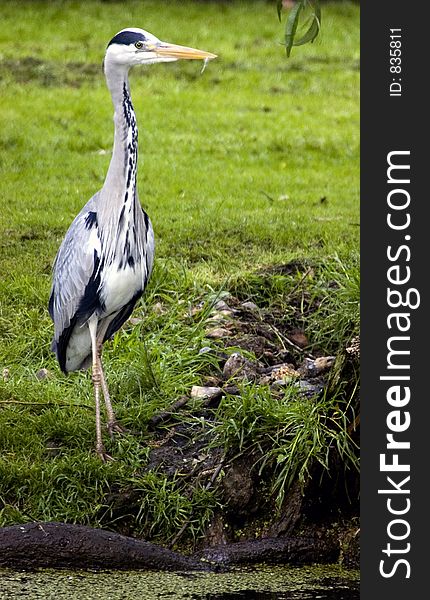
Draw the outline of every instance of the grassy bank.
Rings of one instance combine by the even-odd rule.
[[[187,521],[189,534],[199,537],[224,500],[217,486],[200,483],[184,488],[179,470],[145,469],[163,434],[148,430],[148,420],[220,369],[214,352],[199,352],[206,347],[232,353],[231,341],[212,342],[207,336],[211,307],[221,297],[251,300],[266,311],[275,313],[285,329],[301,329],[307,337],[305,352],[337,355],[358,332],[359,71],[358,6],[348,3],[324,4],[324,33],[316,44],[295,49],[289,61],[279,43],[283,34],[273,2],[126,2],[0,2],[3,25],[0,35],[0,85],[3,105],[0,116],[0,194],[2,198],[0,229],[0,369],[0,525],[30,520],[62,520],[116,528],[129,508],[127,530],[164,541],[173,539]],[[220,55],[200,74],[201,65],[176,63],[131,72],[132,93],[139,125],[139,195],[153,222],[157,242],[155,271],[147,293],[134,314],[134,327],[126,327],[105,349],[105,367],[118,416],[133,432],[108,443],[115,461],[104,465],[95,457],[93,401],[89,373],[62,376],[49,350],[52,328],[47,311],[51,264],[68,225],[87,199],[101,186],[109,162],[112,139],[112,108],[100,67],[106,43],[117,31],[126,26],[142,27],[165,40],[206,49]],[[284,485],[303,472],[304,456],[283,441],[292,437],[286,429],[286,403],[264,400],[267,391],[246,386],[239,395],[224,401],[217,410],[213,435],[204,436],[203,453],[226,447],[240,453],[270,432],[281,441],[273,462],[285,467],[284,455],[293,456],[294,469],[286,474]],[[341,395],[351,382],[338,381],[334,393],[326,395],[312,413],[297,397],[295,423],[309,423],[305,449],[322,415],[344,410],[351,398]],[[197,438],[201,405],[194,400],[177,418],[180,425],[189,422]],[[278,494],[279,469],[268,484]],[[327,438],[312,458],[321,462]],[[254,410],[255,426],[249,433],[248,420]],[[300,264],[292,272],[281,265]]]

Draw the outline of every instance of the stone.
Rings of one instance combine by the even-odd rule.
[[[324,357],[320,357],[313,359],[306,358],[304,362],[300,368],[301,373],[311,377],[315,377],[328,370],[335,364],[336,357],[332,356],[326,356]]]
[[[319,395],[323,391],[324,387],[321,383],[314,383],[304,379],[302,379],[294,383],[306,397],[310,398],[316,395]]]
[[[259,308],[254,302],[250,301],[246,301],[241,304],[241,307],[247,310],[254,311],[259,311]]]
[[[230,332],[228,329],[221,327],[216,327],[210,329],[206,331],[206,337],[213,339],[218,339],[228,337],[232,334]]]
[[[215,309],[218,311],[226,310],[231,311],[231,309],[227,303],[223,300],[218,300],[214,305],[214,309]]]
[[[233,316],[233,312],[230,310],[222,310],[220,311],[214,312],[210,317],[210,321],[213,322],[218,323],[222,323],[231,320]]]
[[[42,368],[36,372],[36,376],[39,381],[41,381],[47,379],[49,375],[49,371],[45,368]]]
[[[209,399],[221,393],[222,393],[222,388],[215,386],[193,386],[191,390],[191,397],[196,399],[200,399],[204,398]]]
[[[198,353],[200,355],[210,353],[212,350],[213,349],[209,346],[205,346],[201,348]]]
[[[296,331],[289,333],[288,332],[288,336],[289,340],[301,348],[303,348],[309,345],[309,343],[308,339],[304,333],[305,332],[299,331],[301,330],[296,330]]]
[[[327,356],[325,357],[319,357],[315,359],[314,363],[315,369],[316,369],[318,373],[325,371],[331,368],[333,365],[335,361],[336,357],[334,356]]]
[[[256,380],[257,376],[258,363],[254,363],[244,357],[239,353],[235,351],[227,360],[223,369],[223,376],[224,380],[234,379],[239,380],[247,380],[251,381]]]

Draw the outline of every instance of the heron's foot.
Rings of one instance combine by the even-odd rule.
[[[108,432],[111,438],[115,437],[114,436],[114,433],[125,434],[125,433],[129,433],[129,430],[123,426],[118,422],[118,421],[115,420],[108,422],[107,426]]]
[[[96,451],[102,462],[105,463],[109,462],[114,461],[113,457],[106,452],[104,445],[102,445],[96,447]]]

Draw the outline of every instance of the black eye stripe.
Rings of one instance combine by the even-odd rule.
[[[109,43],[108,47],[112,44],[120,44],[127,45],[134,44],[139,41],[140,42],[145,42],[146,40],[145,36],[141,33],[129,31],[123,31],[114,36]]]

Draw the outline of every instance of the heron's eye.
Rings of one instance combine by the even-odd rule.
[[[135,46],[137,49],[141,49],[143,46],[143,42],[141,41],[137,41],[136,43],[135,41]]]

